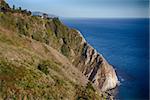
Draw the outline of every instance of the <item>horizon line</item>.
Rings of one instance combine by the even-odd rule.
[[[64,19],[150,19],[150,17],[64,17],[58,16],[59,18]]]

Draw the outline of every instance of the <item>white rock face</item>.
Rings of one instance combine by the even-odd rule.
[[[107,90],[115,88],[119,83],[116,73],[113,67],[110,65],[108,63],[104,58],[105,57],[101,56],[102,60],[102,64],[101,62],[100,67],[97,72],[94,78],[95,80],[94,84],[100,88],[102,92],[103,91],[107,91]]]
[[[119,83],[118,79],[116,75],[116,73],[112,66],[108,65],[111,66],[106,70],[109,70],[107,74],[106,72],[106,80],[105,80],[101,89],[101,91],[104,91],[115,88]]]
[[[119,83],[116,73],[113,67],[109,64],[108,63],[103,56],[96,51],[93,47],[89,45],[79,31],[77,31],[82,38],[82,42],[81,45],[85,44],[84,45],[84,49],[82,53],[81,59],[78,65],[76,66],[79,68],[81,68],[81,70],[86,77],[88,77],[88,79],[94,83],[98,88],[100,88],[101,91],[107,91],[107,90],[115,88]]]

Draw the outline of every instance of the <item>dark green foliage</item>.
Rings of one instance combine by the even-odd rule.
[[[20,12],[22,10],[20,6],[19,8]]]
[[[66,56],[67,58],[69,56],[70,50],[69,46],[65,44],[63,44],[61,48],[61,50],[62,54]]]
[[[49,69],[53,69],[54,71],[59,72],[61,70],[57,67],[62,64],[55,63],[57,62],[47,60],[43,60],[43,61],[40,62],[42,63],[38,64],[38,69],[47,75],[49,73]]]
[[[43,34],[37,33],[33,33],[32,35],[32,39],[42,42],[43,40],[42,41],[42,36],[41,35]]]
[[[45,44],[49,44],[49,38],[48,33],[34,33],[30,36],[32,36],[32,39],[42,42],[47,43]]]
[[[70,55],[70,49],[74,50],[75,54],[78,55],[79,55],[81,51],[81,47],[80,44],[82,39],[79,35],[76,30],[70,29],[61,23],[58,18],[50,19],[52,20],[37,18],[39,17],[31,17],[25,16],[22,18],[23,17],[12,18],[15,16],[8,16],[4,15],[4,18],[1,22],[5,24],[8,29],[8,27],[13,27],[12,29],[15,30],[17,29],[14,29],[17,28],[18,32],[17,33],[21,34],[19,35],[24,35],[30,37],[32,37],[32,39],[45,43],[62,52],[62,54],[68,57],[69,59]],[[6,20],[9,23],[8,25],[6,22]],[[27,12],[22,10],[23,12]],[[16,26],[15,28],[14,27],[15,26]],[[46,27],[43,27],[44,26]]]
[[[49,64],[47,61],[43,61],[42,63],[38,65],[38,69],[47,75],[49,72],[48,70]]]
[[[13,10],[15,10],[15,5],[13,5]]]

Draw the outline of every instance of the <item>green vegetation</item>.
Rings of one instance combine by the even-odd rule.
[[[94,88],[90,82],[89,82],[86,87],[81,87],[78,92],[77,94],[78,94],[77,100],[99,100],[100,98],[100,96],[99,96]]]
[[[48,69],[50,68],[54,70],[55,71],[59,72],[60,69],[59,68],[57,63],[47,60],[42,61],[38,66],[38,69],[47,75],[48,73],[49,75],[49,70]]]
[[[63,46],[62,44],[61,50],[62,54],[66,56],[67,58],[69,56],[69,52],[70,52],[69,46],[68,46],[64,44]]]
[[[62,98],[58,95],[60,94],[59,91],[64,91],[64,93],[65,94],[61,93],[63,98],[64,96],[63,95],[66,95],[67,91],[65,92],[65,86],[63,85],[65,82],[65,81],[56,76],[55,77],[56,83],[47,82],[52,80],[49,80],[49,76],[45,77],[40,73],[37,71],[33,69],[28,70],[26,67],[22,66],[18,66],[6,60],[0,60],[0,96],[2,98],[8,99],[11,98],[17,98],[26,96],[30,99],[34,97],[41,99],[39,98],[45,98],[45,99],[49,97],[55,99],[59,100],[59,98]],[[57,90],[56,91],[56,92],[53,91]]]
[[[48,44],[59,51],[63,52],[61,53],[63,54],[69,58],[71,57],[70,53],[70,49],[71,47],[74,51],[76,55],[80,55],[81,49],[82,51],[81,46],[80,44],[82,39],[81,38],[75,30],[71,29],[70,29],[62,24],[59,20],[60,19],[55,18],[50,20],[38,18],[39,17],[24,15],[17,15],[19,16],[13,15],[14,11],[12,14],[8,13],[5,14],[1,13],[0,14],[0,19],[1,25],[2,25],[8,29],[13,31],[17,33],[21,36],[23,35],[26,36],[30,37],[35,40]]]
[[[45,64],[39,64],[38,67],[38,69],[47,75],[49,72],[47,67],[49,66]]]
[[[19,33],[25,35],[25,36],[29,35],[28,30],[27,32],[28,26],[28,24],[22,19],[18,19],[17,23],[16,21],[16,26],[18,29]]]
[[[22,10],[21,8],[15,8],[15,6],[11,9],[3,0],[1,4],[0,2],[0,6],[10,10],[4,12],[0,12],[0,99],[14,99],[18,100],[23,99],[34,100],[32,99],[39,100],[48,100],[46,99],[55,100],[99,100],[100,98],[96,91],[93,87],[91,83],[86,84],[85,78],[81,74],[74,70],[73,65],[68,62],[74,59],[78,59],[82,51],[81,38],[76,30],[68,28],[60,22],[58,18],[50,19],[43,19],[35,16],[31,16],[30,12],[26,10]],[[74,55],[70,55],[73,51]]]

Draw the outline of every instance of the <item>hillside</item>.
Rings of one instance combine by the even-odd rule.
[[[108,64],[106,60],[93,48],[88,44],[77,30],[69,28],[62,24],[58,18],[49,18],[49,19],[33,16],[28,11],[19,9],[12,9],[2,0],[0,2],[1,11],[0,12],[0,98],[3,99],[37,99],[68,100],[81,100],[79,99],[97,100],[105,98],[102,91],[114,88],[117,84],[118,80],[115,71],[112,66]]]

